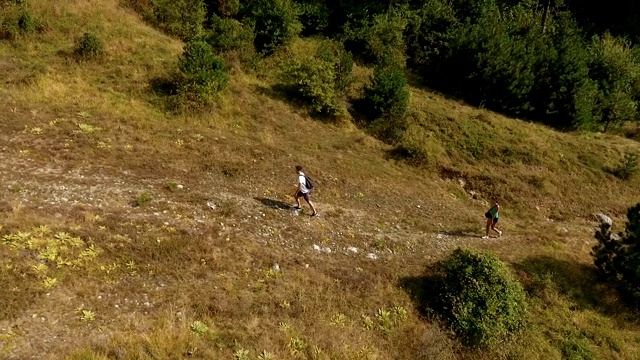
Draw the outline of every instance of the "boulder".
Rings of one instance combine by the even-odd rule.
[[[612,219],[606,215],[601,213],[597,213],[599,214],[596,214],[596,217],[601,224],[604,223],[609,224],[607,225],[612,226]]]

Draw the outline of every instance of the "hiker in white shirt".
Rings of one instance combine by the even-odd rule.
[[[303,170],[302,166],[298,165],[295,168],[298,175],[298,181],[297,189],[294,195],[294,198],[296,202],[294,209],[301,209],[301,206],[299,198],[302,197],[308,203],[312,210],[311,216],[317,216],[317,212],[312,202],[310,201],[311,189],[307,188],[307,178],[302,170]]]

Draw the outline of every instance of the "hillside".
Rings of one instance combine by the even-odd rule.
[[[298,40],[259,63],[253,71],[232,67],[229,86],[210,110],[197,115],[167,113],[149,84],[174,72],[183,44],[149,26],[135,13],[113,0],[33,1],[33,15],[44,23],[40,32],[0,42],[0,277],[5,289],[0,295],[0,355],[7,359],[232,359],[255,359],[266,351],[278,359],[564,359],[639,359],[640,328],[636,313],[620,303],[612,286],[598,281],[589,251],[593,245],[594,213],[609,213],[620,230],[627,207],[640,200],[640,178],[622,182],[606,170],[615,167],[626,153],[640,153],[638,142],[613,135],[561,132],[466,105],[420,87],[412,87],[408,129],[402,141],[420,148],[420,164],[413,163],[347,119],[329,123],[312,118],[304,107],[288,101],[274,89],[276,63],[312,47],[314,40]],[[421,288],[426,267],[458,247],[491,251],[510,265],[530,297],[530,325],[522,337],[488,352],[467,350],[439,323],[425,312]],[[295,164],[302,164],[319,184],[314,199],[321,215],[315,218],[291,212]],[[91,30],[106,42],[106,57],[98,62],[78,62],[70,55],[76,38]],[[503,201],[502,238],[481,239],[489,197],[496,195]],[[371,70],[359,65],[353,92],[359,92]]]

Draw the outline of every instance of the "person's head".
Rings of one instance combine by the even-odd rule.
[[[497,197],[493,197],[492,199],[492,203],[493,205],[497,205],[498,203],[498,199]]]
[[[297,165],[295,166],[296,172],[301,172],[303,169],[301,165]]]

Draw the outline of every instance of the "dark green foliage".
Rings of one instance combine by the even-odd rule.
[[[364,19],[358,22],[351,22],[345,25],[345,32],[343,36],[345,40],[346,47],[360,58],[368,62],[378,62],[385,61],[395,63],[397,66],[404,67],[406,59],[404,40],[404,31],[407,24],[405,17],[405,13],[399,10],[393,10],[388,12],[379,14],[374,16],[370,19]]]
[[[611,226],[606,223],[602,223],[596,232],[595,237],[598,242],[592,249],[592,255],[594,258],[594,263],[602,275],[606,278],[616,282],[620,287],[622,293],[629,302],[640,307],[640,203],[628,209],[627,214],[628,219],[624,233],[620,233],[616,236],[611,234]]]
[[[205,4],[207,8],[208,12],[208,17],[211,17],[213,15],[217,15],[223,17],[232,17],[238,14],[240,10],[241,5],[239,0],[205,0]]]
[[[405,39],[407,46],[407,53],[410,66],[417,69],[425,70],[432,65],[434,59],[444,56],[450,47],[456,33],[456,28],[460,25],[449,2],[441,0],[435,0],[431,1],[425,1],[421,7],[412,13],[408,13],[408,22],[405,32]]]
[[[5,39],[16,39],[19,35],[33,32],[37,30],[38,24],[26,2],[20,1],[0,1],[0,40]]]
[[[434,271],[434,277],[439,286],[440,292],[433,295],[433,309],[443,317],[466,344],[476,347],[489,347],[508,338],[524,326],[526,314],[526,303],[525,294],[519,282],[516,281],[502,262],[493,255],[457,249],[446,259],[436,264]]]
[[[203,0],[152,0],[153,6],[151,17],[156,26],[170,34],[178,37],[186,41],[193,39],[201,34],[207,16],[205,5]]]
[[[30,12],[26,10],[24,10],[20,16],[18,20],[18,26],[22,32],[32,32],[36,30],[37,26],[36,20]]]
[[[299,2],[299,6],[300,12],[299,19],[302,25],[302,35],[308,36],[320,33],[323,33],[328,26],[330,22],[331,13],[325,1],[319,0],[304,0]]]
[[[82,35],[77,41],[74,49],[74,53],[78,58],[82,60],[95,59],[100,57],[104,54],[105,50],[104,44],[102,40],[96,35],[92,33],[88,32]]]
[[[519,5],[509,9],[500,9],[496,4],[483,7],[479,13],[475,10],[471,11],[476,17],[474,23],[457,27],[454,33],[446,32],[439,37],[450,43],[449,51],[437,50],[445,55],[431,59],[424,75],[427,81],[451,93],[462,96],[474,104],[516,114],[532,110],[528,95],[535,83],[539,56],[543,50],[539,26],[539,18]],[[445,23],[453,21],[445,16],[447,12],[446,8],[441,11],[445,17]]]
[[[278,46],[288,41],[292,38],[300,33],[302,26],[298,19],[298,10],[295,4],[290,0],[250,0],[247,5],[247,16],[255,25],[255,37],[254,44],[259,53],[269,54],[273,52]]]
[[[590,67],[590,77],[596,82],[599,92],[597,99],[598,112],[605,131],[610,124],[616,124],[636,118],[637,112],[637,105],[635,100],[640,94],[640,59],[635,55],[627,42],[614,38],[606,33],[603,37],[593,37],[590,49],[592,56]]]
[[[216,93],[225,88],[228,83],[228,75],[226,66],[221,58],[213,53],[212,48],[206,42],[200,41],[193,41],[186,44],[185,48],[179,62],[179,68],[183,77],[178,88],[178,92],[184,92],[203,97]]]
[[[321,42],[316,52],[316,57],[334,65],[334,81],[335,87],[338,92],[342,92],[350,85],[353,80],[351,74],[353,66],[353,57],[351,53],[345,50],[341,43],[329,40],[326,40]]]
[[[547,42],[542,50],[537,72],[537,80],[529,96],[534,110],[533,115],[558,128],[576,128],[589,129],[594,123],[594,112],[598,90],[596,84],[589,77],[589,63],[590,59],[586,44],[578,28],[568,13],[557,14],[557,19],[552,28],[550,28]]]
[[[628,180],[635,176],[639,170],[638,165],[638,159],[637,155],[633,154],[626,154],[620,164],[615,168],[611,170],[612,174],[622,180]]]
[[[332,116],[338,116],[342,114],[344,110],[339,99],[339,94],[334,83],[335,76],[335,64],[315,57],[307,57],[309,58],[294,59],[287,62],[282,66],[282,71],[281,80],[286,89],[295,96],[310,104],[314,112],[321,115]]]
[[[207,32],[206,41],[215,49],[220,51],[239,50],[249,51],[253,50],[254,33],[250,25],[245,24],[237,20],[229,18],[222,18],[214,14],[211,19],[211,29]]]
[[[403,117],[408,107],[410,96],[409,90],[404,72],[399,66],[382,64],[376,66],[374,70],[374,74],[371,85],[365,91],[365,99],[366,107],[370,112],[368,116],[373,119],[383,116],[387,116],[393,118],[399,118]]]

